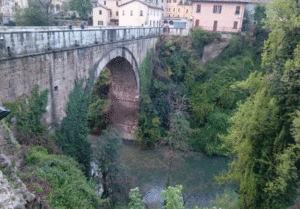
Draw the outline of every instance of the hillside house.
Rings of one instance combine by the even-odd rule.
[[[244,15],[245,5],[250,1],[242,0],[193,0],[192,7],[193,23],[193,27],[200,27],[205,30],[210,31],[227,32],[234,33],[241,32]]]
[[[161,20],[163,12],[163,9],[159,7],[153,6],[143,1],[136,0],[132,0],[119,6],[120,16],[119,22],[119,26],[139,26],[158,27],[162,25]]]

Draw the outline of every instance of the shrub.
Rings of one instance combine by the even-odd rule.
[[[142,205],[147,202],[141,199],[141,193],[140,195],[138,187],[135,188],[130,190],[129,197],[131,201],[129,204],[130,209],[144,209],[146,208]]]
[[[164,197],[164,201],[165,201],[163,208],[164,209],[184,209],[183,201],[182,192],[183,187],[180,185],[175,186],[177,187],[172,187],[170,186],[165,190],[161,192],[161,196]]]
[[[103,202],[97,197],[95,191],[90,187],[83,174],[78,167],[78,163],[70,157],[61,155],[49,155],[46,149],[42,147],[36,147],[26,151],[27,156],[25,160],[26,162],[26,173],[22,175],[21,179],[29,179],[34,183],[40,181],[45,183],[49,185],[50,191],[47,200],[52,208],[59,208],[63,209],[72,208],[87,208],[99,208]],[[40,186],[34,186],[39,190],[40,190]]]
[[[202,57],[204,50],[204,46],[209,44],[213,42],[216,38],[216,40],[220,40],[221,39],[221,35],[219,33],[213,32],[209,32],[205,31],[198,27],[197,27],[193,29],[191,34],[190,37],[192,41],[192,47],[197,51],[199,56]]]
[[[216,199],[210,201],[210,205],[211,207],[227,209],[238,209],[240,208],[239,203],[240,205],[239,196],[239,195],[235,192],[231,190],[227,189],[226,188],[222,194],[218,194],[216,195]]]
[[[88,123],[89,131],[90,133],[99,134],[104,130],[107,128],[109,121],[109,106],[110,102],[108,98],[108,94],[111,82],[110,74],[110,70],[109,69],[105,67],[96,81],[91,94],[92,94],[91,103],[89,107],[88,116]]]

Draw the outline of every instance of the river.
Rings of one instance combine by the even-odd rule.
[[[219,186],[214,178],[214,175],[218,175],[222,170],[227,169],[231,159],[224,157],[215,156],[211,157],[199,152],[190,152],[183,155],[177,153],[178,155],[175,159],[171,171],[171,185],[174,186],[180,183],[183,187],[184,199],[187,199],[186,204],[187,209],[193,208],[196,205],[204,207],[210,207],[209,201],[215,198],[216,194],[220,193],[227,187],[233,188],[231,185]],[[124,141],[123,146],[121,159],[128,173],[132,180],[132,188],[138,187],[149,208],[156,209],[160,209],[163,200],[160,196],[160,192],[165,189],[165,183],[167,179],[168,168],[170,160],[170,153],[167,149],[161,148],[146,150],[141,150],[135,145],[130,142]],[[96,138],[90,135],[89,138]]]

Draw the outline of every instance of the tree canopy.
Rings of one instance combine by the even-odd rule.
[[[89,0],[70,0],[69,5],[70,3],[70,9],[76,11],[82,19],[83,18],[87,18],[90,12],[91,14],[92,10],[92,7],[93,9],[92,2]]]

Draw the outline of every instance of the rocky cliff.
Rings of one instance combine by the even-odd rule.
[[[18,157],[18,145],[14,138],[12,133],[7,127],[3,126],[0,121],[0,208],[7,209],[21,209],[25,208],[26,204],[30,203],[35,199],[35,195],[29,192],[26,187],[17,175],[16,172],[16,166],[19,162]],[[15,163],[10,162],[12,158]]]

